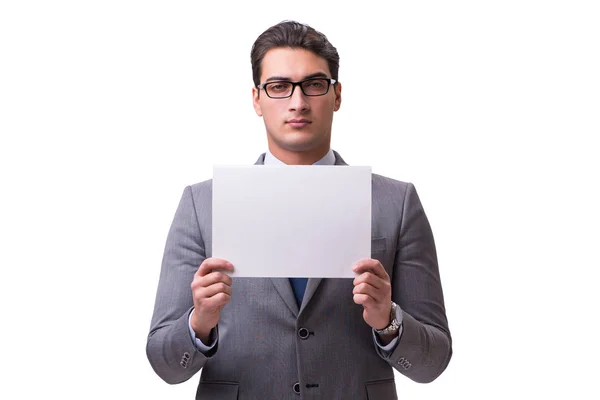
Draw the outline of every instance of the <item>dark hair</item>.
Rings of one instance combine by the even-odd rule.
[[[310,51],[326,60],[333,79],[338,80],[339,58],[337,50],[328,40],[324,34],[307,25],[292,21],[284,21],[269,28],[260,35],[253,44],[251,52],[251,60],[254,85],[260,84],[261,68],[262,61],[266,53],[271,49],[282,47],[301,48]]]

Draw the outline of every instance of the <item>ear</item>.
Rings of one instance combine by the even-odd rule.
[[[342,100],[341,96],[342,90],[342,86],[340,82],[337,82],[334,87],[335,99],[334,107],[334,111],[338,111],[341,105],[341,100]]]
[[[256,113],[259,117],[263,116],[259,100],[259,89],[255,87],[252,88],[253,106],[254,108]]]

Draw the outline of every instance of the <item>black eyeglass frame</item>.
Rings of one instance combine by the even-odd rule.
[[[302,92],[305,96],[314,97],[326,95],[328,93],[331,86],[336,84],[337,82],[335,79],[322,77],[314,77],[295,82],[282,80],[274,81],[270,81],[257,85],[256,87],[265,91],[266,95],[270,98],[277,99],[283,99],[291,97],[293,95],[296,86],[299,86]],[[291,93],[287,96],[280,97],[276,96],[271,96],[265,88],[266,85],[273,84],[277,83],[287,83],[292,84],[292,88]],[[304,90],[302,83],[316,80],[322,80],[327,81],[328,84],[325,92],[321,94],[307,94]]]

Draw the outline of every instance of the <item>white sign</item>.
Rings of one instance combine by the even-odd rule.
[[[371,167],[345,166],[274,166],[255,165],[251,166],[215,166],[213,176],[213,238],[212,255],[233,263],[235,271],[231,276],[242,277],[306,277],[353,278],[357,275],[352,270],[352,264],[371,255]]]

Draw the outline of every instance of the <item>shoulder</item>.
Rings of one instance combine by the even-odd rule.
[[[413,183],[398,180],[380,175],[376,174],[372,174],[372,182],[373,194],[379,196],[390,196],[397,197],[399,196],[404,197],[408,193],[415,191]]]
[[[212,184],[213,180],[209,179],[198,183],[193,184],[189,186],[192,192],[193,193],[197,193],[205,191],[212,191]]]
[[[183,192],[183,198],[191,198],[192,202],[197,203],[204,203],[212,200],[212,179],[186,186]]]

